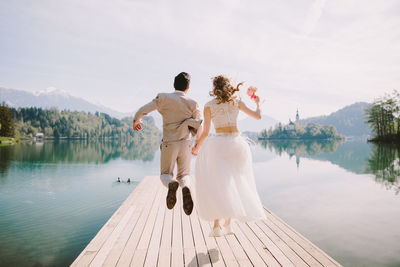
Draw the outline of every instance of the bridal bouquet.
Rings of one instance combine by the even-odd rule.
[[[256,93],[258,89],[258,88],[254,86],[250,86],[247,90],[247,95],[250,96],[251,99],[255,101],[257,100],[255,99],[259,97],[256,94]],[[265,99],[262,100],[260,104],[264,103]]]
[[[255,93],[256,93],[257,89],[256,87],[252,86],[250,86],[247,90],[247,95],[250,96],[251,99],[255,99],[257,97]]]

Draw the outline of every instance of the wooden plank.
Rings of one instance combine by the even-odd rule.
[[[193,236],[196,253],[199,267],[200,266],[204,266],[211,267],[211,262],[210,257],[205,240],[203,234],[200,224],[196,208],[194,206],[194,208],[190,217],[191,227],[192,225]],[[225,266],[220,264],[223,261],[216,261],[219,262],[215,265],[221,266]]]
[[[263,223],[261,221],[257,221],[256,223],[257,225],[280,249],[287,257],[290,261],[294,263],[295,266],[299,266],[306,267],[307,265],[288,245],[284,242],[272,231]]]
[[[281,266],[271,253],[263,244],[259,239],[249,227],[246,223],[241,223],[237,225],[254,247],[267,266],[274,267],[279,267]]]
[[[196,252],[193,239],[193,235],[192,228],[190,222],[190,218],[185,213],[181,211],[182,221],[183,249],[185,266],[191,266],[189,267],[198,266],[198,260],[197,262]],[[181,207],[177,207],[181,209],[183,208]]]
[[[113,232],[108,239],[107,239],[102,247],[99,252],[90,264],[90,266],[101,266],[104,262],[108,254],[112,249],[121,233],[128,223],[133,214],[136,207],[137,206],[133,205],[131,207],[126,213]]]
[[[293,267],[294,265],[281,250],[277,247],[261,229],[257,226],[255,222],[248,222],[247,225],[259,239],[262,242],[266,249],[268,249],[275,259],[283,266],[289,266]]]
[[[148,201],[148,202],[136,225],[129,238],[127,243],[126,244],[118,261],[116,266],[129,266],[134,253],[141,236],[150,212],[150,211],[155,204],[156,206],[155,199],[154,197],[152,201]],[[157,188],[152,187],[153,191],[156,191],[156,195],[157,194],[160,188],[156,187]]]
[[[209,236],[212,224],[201,219],[195,206],[191,216],[185,215],[182,210],[182,192],[178,190],[176,207],[172,210],[168,210],[165,204],[166,188],[162,186],[157,177],[145,177],[142,181],[128,197],[75,260],[71,266],[167,266],[217,266],[302,266],[342,266],[324,252],[266,208],[267,220],[245,223],[233,222],[235,235],[214,238]]]
[[[197,210],[196,211],[198,217],[198,221],[208,250],[208,252],[212,266],[226,266],[224,259],[221,254],[220,251],[219,247],[214,237],[209,237],[210,228],[209,223],[199,218],[199,216]]]
[[[113,231],[125,214],[126,211],[135,200],[139,196],[140,196],[142,191],[147,189],[149,183],[148,179],[144,178],[137,186],[133,191],[106,223],[89,243],[81,253],[70,266],[89,266],[90,262],[94,259],[100,249],[109,236]]]
[[[113,225],[115,225],[118,220],[123,216],[123,211],[130,205],[128,205],[137,194],[140,194],[140,190],[146,186],[146,182],[144,178],[143,180],[128,197],[112,216],[89,243],[81,253],[70,266],[88,266],[95,256],[105,240],[107,239],[108,235],[112,233],[113,229]]]
[[[138,219],[146,206],[145,203],[149,201],[152,196],[151,194],[151,190],[148,186],[146,189],[140,192],[141,194],[136,197],[134,202],[131,205],[131,209],[134,209],[127,223],[123,224],[121,220],[116,228],[113,232],[108,238],[90,265],[94,266],[98,266],[102,264],[106,266],[114,266],[118,260],[123,249],[129,237],[132,230],[135,226]]]
[[[182,227],[181,216],[182,210],[181,205],[182,207],[181,195],[181,191],[182,190],[178,189],[177,198],[177,202],[174,208],[173,219],[173,231],[172,235],[171,256],[171,266],[175,267],[184,266],[183,248],[182,243]]]
[[[307,239],[277,216],[270,211],[265,209],[268,220],[269,219],[276,225],[286,233],[301,246],[316,259],[324,266],[341,266],[341,265]]]
[[[160,204],[159,209],[157,214],[157,218],[155,223],[153,231],[149,245],[148,250],[146,257],[144,266],[147,267],[153,266],[157,266],[157,262],[159,253],[163,226],[165,215],[166,206],[164,194],[167,190],[165,189],[166,190],[161,190],[160,193],[162,192],[160,200]]]
[[[247,255],[239,242],[235,235],[226,235],[225,238],[231,249],[236,259],[240,266],[253,266]]]
[[[229,267],[232,266],[239,266],[239,264],[234,254],[225,237],[226,236],[221,236],[223,237],[214,237],[215,240],[218,245],[221,255],[224,259],[225,265]],[[213,224],[214,223],[209,222],[208,225],[208,232],[210,232],[212,228]]]
[[[161,198],[162,194],[160,186],[158,187],[158,192],[155,198],[155,204],[152,208],[143,230],[138,244],[135,250],[130,266],[138,267],[139,266],[143,266],[145,261],[146,255],[148,250],[151,237],[154,230],[157,215],[161,204]],[[158,257],[155,255],[155,259]]]
[[[263,260],[258,253],[256,249],[244,234],[239,226],[239,224],[243,224],[244,223],[236,222],[232,222],[232,228],[238,241],[251,262],[252,265],[257,266],[264,266],[267,264]]]
[[[169,267],[171,264],[171,254],[172,234],[172,230],[173,210],[170,210],[165,207],[164,209],[165,211],[165,215],[161,238],[160,250],[158,258],[157,266],[164,267]]]
[[[303,248],[278,227],[269,220],[263,220],[262,222],[267,226],[282,240],[298,255],[306,262],[308,266],[319,267],[323,265],[315,259]]]

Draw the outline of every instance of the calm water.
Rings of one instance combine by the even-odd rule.
[[[388,146],[375,146],[360,141],[344,142],[285,142],[263,143],[251,146],[257,185],[263,204],[345,266],[400,266],[400,181],[399,149]],[[145,175],[157,175],[159,170],[159,152],[157,143],[140,146],[133,144],[70,142],[65,141],[56,143],[28,144],[0,148],[0,266],[66,266],[70,264]],[[124,180],[131,177],[132,183],[116,183],[117,176]]]

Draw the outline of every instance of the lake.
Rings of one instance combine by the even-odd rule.
[[[339,262],[345,266],[400,266],[400,184],[399,180],[400,172],[399,147],[374,145],[361,141],[338,142],[334,141],[281,141],[260,143],[251,146],[257,185],[263,204]],[[107,142],[64,141],[56,142],[46,141],[42,143],[23,143],[18,145],[0,147],[0,266],[68,266],[78,255],[141,180],[145,176],[159,174],[159,152],[157,142],[142,145]],[[123,182],[116,182],[119,176]],[[131,183],[126,182],[130,177]]]

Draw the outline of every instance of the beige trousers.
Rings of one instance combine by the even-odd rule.
[[[163,184],[167,187],[170,182],[175,181],[173,173],[175,166],[175,162],[177,165],[177,172],[176,179],[179,183],[180,187],[189,186],[190,178],[191,154],[192,140],[182,140],[180,141],[164,142],[161,145],[161,173],[160,178]]]

